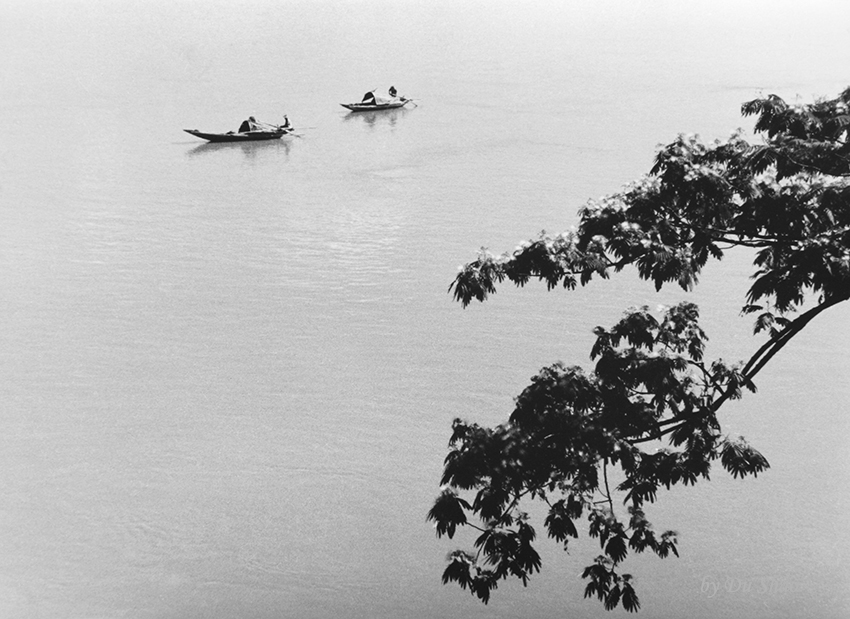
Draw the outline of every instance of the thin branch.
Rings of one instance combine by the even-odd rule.
[[[813,164],[804,163],[787,154],[786,152],[781,152],[781,155],[785,157],[788,161],[801,167],[802,168],[811,170],[821,175],[839,177],[850,177],[850,173],[832,172],[828,172]],[[835,154],[836,158],[841,159],[848,159],[837,154]]]
[[[603,461],[603,476],[605,485],[607,500],[608,501],[612,516],[614,515],[614,508],[609,485],[607,471],[608,464],[608,460],[606,457]]]
[[[675,420],[681,423],[678,425],[669,427],[664,430],[659,432],[656,434],[644,438],[636,439],[629,441],[632,445],[658,440],[662,437],[673,432],[674,432],[686,424],[689,420],[687,419]]]

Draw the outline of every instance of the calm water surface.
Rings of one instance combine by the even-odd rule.
[[[446,551],[472,541],[438,542],[424,518],[437,489],[451,421],[457,416],[498,424],[532,374],[551,361],[586,363],[593,325],[612,325],[627,305],[673,303],[687,296],[676,289],[657,294],[630,276],[574,293],[502,290],[490,303],[463,310],[445,294],[456,268],[484,245],[500,253],[542,230],[564,231],[586,199],[612,192],[649,169],[656,145],[686,131],[720,139],[747,122],[737,114],[741,102],[770,92],[807,101],[846,88],[850,15],[843,3],[819,2],[802,14],[791,3],[653,2],[519,3],[421,2],[6,2],[0,12],[0,616],[14,618],[119,617],[157,618],[496,617],[608,616],[595,602],[582,600],[581,568],[597,553],[590,544],[566,555],[544,543],[546,570],[527,587],[504,585],[488,607],[439,581]],[[838,308],[802,337],[761,377],[760,392],[728,411],[728,432],[744,435],[767,455],[774,468],[756,480],[734,481],[720,471],[704,487],[673,492],[652,515],[658,526],[681,530],[681,560],[633,559],[645,612],[652,617],[845,617],[848,612],[848,401],[847,308]],[[745,262],[732,259],[709,270],[697,294],[716,356],[739,359],[755,348],[748,321],[737,314],[747,287]],[[227,131],[250,114],[274,123],[287,113],[304,136],[277,143],[207,146],[180,129]],[[337,104],[392,83],[419,106],[380,115],[350,115]]]

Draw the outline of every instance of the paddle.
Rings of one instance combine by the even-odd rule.
[[[285,135],[290,135],[294,137],[303,138],[304,138],[304,134],[300,134],[296,133],[294,127],[290,127],[287,134]],[[313,129],[317,129],[317,127],[301,127],[302,132],[304,130]]]

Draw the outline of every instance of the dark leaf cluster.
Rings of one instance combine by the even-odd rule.
[[[757,116],[755,129],[765,134],[765,144],[751,145],[739,133],[724,141],[704,144],[695,136],[682,135],[659,151],[651,174],[621,192],[581,208],[578,229],[553,237],[543,235],[498,258],[483,252],[480,259],[463,267],[450,288],[464,307],[474,299],[485,300],[505,278],[521,287],[533,279],[544,280],[550,289],[559,285],[571,289],[630,266],[658,288],[673,283],[687,290],[694,286],[710,258],[721,259],[726,251],[737,246],[756,248],[754,283],[749,292],[749,304],[769,305],[778,316],[794,312],[814,293],[822,302],[840,302],[850,297],[850,87],[834,99],[826,99],[807,105],[791,105],[774,95],[743,104],[743,114]]]
[[[597,597],[608,611],[613,610],[622,602],[624,608],[629,612],[636,612],[641,606],[632,585],[632,576],[628,574],[618,574],[607,557],[600,555],[595,560],[593,564],[585,568],[581,577],[589,580],[584,593],[584,598]]]
[[[445,486],[428,515],[439,536],[453,537],[458,528],[469,524],[480,531],[473,553],[453,554],[443,580],[454,580],[485,601],[501,580],[513,576],[525,583],[542,565],[534,545],[536,534],[520,504],[523,499],[540,499],[550,508],[543,524],[549,537],[566,547],[584,529],[599,542],[607,566],[603,574],[600,564],[586,572],[590,590],[611,607],[627,600],[637,609],[637,597],[628,581],[620,581],[615,568],[632,552],[652,551],[661,558],[677,553],[675,532],[657,535],[643,513],[643,504],[656,502],[660,488],[693,484],[700,478],[707,478],[712,461],[721,457],[724,467],[737,475],[762,472],[768,463],[745,443],[722,440],[713,402],[722,397],[737,397],[743,380],[738,369],[717,361],[707,366],[703,360],[706,335],[698,324],[699,312],[695,305],[683,302],[656,318],[645,307],[631,309],[610,329],[598,328],[591,356],[597,363],[592,373],[557,363],[542,370],[516,399],[514,412],[506,423],[489,429],[455,419],[442,481]],[[629,509],[629,521],[617,519],[607,471],[617,466],[623,479],[615,489]],[[667,440],[669,448],[646,450],[642,445]],[[469,501],[457,494],[467,492]]]
[[[621,605],[631,613],[641,607],[630,575],[618,572],[629,554],[650,551],[661,558],[679,554],[676,531],[655,532],[644,511],[668,489],[708,479],[715,460],[734,477],[755,476],[769,468],[766,458],[741,438],[724,437],[716,414],[725,403],[756,391],[755,377],[770,360],[820,313],[850,297],[850,87],[837,97],[795,106],[774,95],[743,104],[742,114],[752,117],[765,142],[752,146],[740,134],[709,144],[684,134],[659,151],[650,174],[617,194],[583,207],[577,229],[552,237],[544,234],[497,258],[483,250],[476,261],[462,267],[449,289],[463,306],[488,298],[505,279],[521,287],[534,279],[570,290],[630,267],[658,289],[669,284],[692,289],[710,259],[719,260],[734,248],[745,248],[754,256],[752,282],[742,312],[755,315],[755,332],[766,339],[744,363],[704,360],[707,338],[699,323],[699,310],[693,303],[682,303],[654,315],[647,307],[629,309],[611,328],[596,327],[590,369],[556,363],[541,370],[517,398],[508,421],[490,429],[455,419],[441,483],[445,486],[428,515],[438,535],[452,537],[462,527],[478,530],[473,552],[452,552],[442,582],[455,582],[486,603],[502,579],[517,578],[525,585],[542,564],[535,547],[536,533],[522,507],[525,501],[539,500],[549,508],[542,524],[548,537],[565,548],[583,533],[599,542],[601,553],[583,572],[586,598],[596,598],[609,610]]]

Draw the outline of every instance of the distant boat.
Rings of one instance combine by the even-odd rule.
[[[185,132],[200,138],[213,142],[239,142],[280,139],[285,135],[292,133],[293,129],[286,124],[281,126],[273,125],[256,121],[252,116],[248,120],[244,121],[237,132],[230,131],[225,133],[208,133],[193,129],[184,129]]]
[[[410,101],[406,99],[385,103],[367,104],[369,103],[340,103],[341,106],[355,112],[362,111],[370,111],[392,109],[400,108],[407,104]]]
[[[237,142],[267,140],[279,139],[292,131],[290,130],[261,131],[217,133],[207,133],[192,129],[184,129],[185,132],[200,138],[213,142]]]
[[[369,91],[364,96],[361,102],[357,103],[340,103],[341,106],[354,112],[383,110],[400,108],[413,101],[406,98],[393,95],[376,95],[374,91]]]

